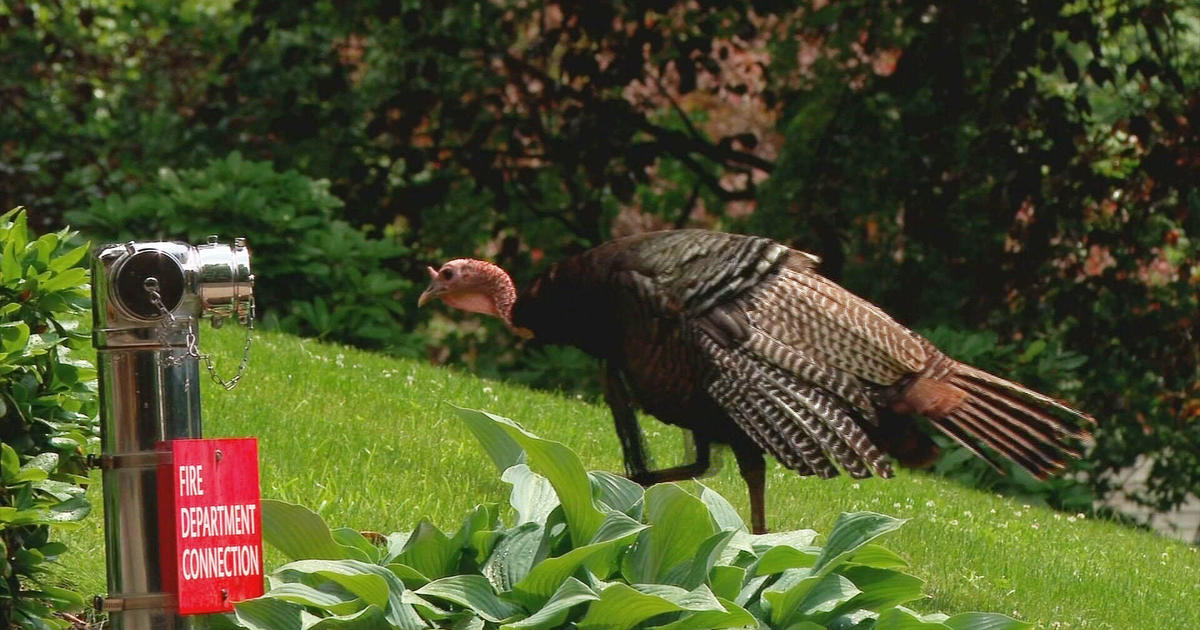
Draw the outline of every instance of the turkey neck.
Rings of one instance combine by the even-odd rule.
[[[516,328],[526,328],[533,332],[535,340],[546,343],[575,346],[594,356],[604,359],[612,358],[619,348],[621,336],[616,298],[595,275],[598,267],[589,262],[590,256],[582,255],[556,263],[521,290],[511,311],[510,324]]]

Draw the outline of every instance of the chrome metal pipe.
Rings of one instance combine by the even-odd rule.
[[[97,350],[102,448],[100,463],[102,468],[108,595],[97,604],[109,613],[113,630],[148,630],[203,627],[200,617],[180,617],[174,595],[165,592],[159,543],[175,533],[159,529],[157,469],[160,443],[179,438],[201,437],[200,370],[194,351],[199,318],[209,316],[216,323],[232,316],[245,324],[251,310],[252,288],[248,251],[240,240],[232,247],[211,241],[202,247],[165,242],[104,245],[93,251],[93,341]]]

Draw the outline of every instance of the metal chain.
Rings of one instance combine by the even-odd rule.
[[[243,376],[248,365],[255,317],[255,305],[252,297],[249,302],[249,309],[246,334],[241,359],[235,375],[227,381],[221,377],[210,354],[199,352],[195,328],[190,320],[186,320],[185,351],[182,355],[169,354],[166,360],[172,367],[182,365],[184,358],[193,358],[203,361],[212,380],[226,390],[234,389]],[[157,279],[153,277],[147,277],[143,284],[152,305],[156,307],[166,320],[158,331],[159,342],[165,347],[170,347],[170,342],[166,332],[173,327],[178,327],[179,321],[165,305],[162,300]]]

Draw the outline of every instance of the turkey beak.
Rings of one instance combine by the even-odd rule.
[[[438,298],[444,292],[444,288],[439,279],[437,270],[432,267],[427,267],[431,278],[431,283],[427,288],[420,296],[418,302],[418,307],[422,307],[431,300]]]

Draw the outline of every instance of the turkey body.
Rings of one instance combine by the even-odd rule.
[[[1057,471],[1074,452],[1066,441],[1086,436],[1047,410],[1090,421],[1085,415],[1036,392],[955,361],[869,303],[818,274],[815,258],[765,238],[696,230],[646,233],[616,240],[557,263],[520,292],[511,313],[511,326],[528,329],[541,341],[575,346],[605,362],[605,390],[625,455],[627,473],[638,482],[651,483],[698,476],[708,467],[711,443],[729,444],[749,487],[754,530],[764,531],[763,452],[802,475],[835,476],[840,467],[855,477],[893,474],[885,452],[915,448],[897,427],[907,427],[906,414],[920,413],[940,430],[995,465],[982,443],[1041,477]],[[690,430],[696,442],[697,462],[661,471],[650,471],[633,409],[635,405],[664,422]]]

